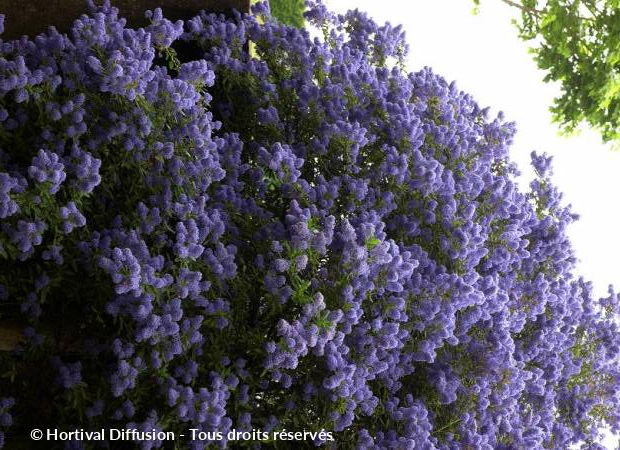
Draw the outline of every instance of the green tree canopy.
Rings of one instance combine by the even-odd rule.
[[[285,24],[294,26],[300,28],[304,28],[304,20],[303,15],[305,8],[305,4],[304,0],[269,0],[271,10],[274,17],[279,21]]]
[[[565,132],[572,132],[579,125],[586,122],[601,133],[603,140],[620,142],[620,0],[501,0],[505,3],[520,10],[520,20],[515,21],[522,39],[533,43],[534,58],[539,67],[547,72],[544,81],[559,81],[562,95],[555,99],[551,110],[555,120]],[[479,6],[480,0],[473,0]]]

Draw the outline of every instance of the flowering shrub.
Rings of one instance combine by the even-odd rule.
[[[149,14],[151,26],[131,30],[108,3],[76,21],[68,36],[52,30],[35,38],[0,43],[0,312],[24,327],[18,349],[0,354],[0,426],[9,440],[23,437],[32,426],[65,430],[115,428],[222,433],[225,439],[192,442],[190,448],[225,447],[227,430],[333,430],[335,442],[315,440],[314,444],[344,448],[566,448],[577,441],[596,449],[597,426],[618,429],[620,405],[618,294],[593,300],[590,284],[572,275],[575,260],[565,230],[574,218],[549,180],[550,158],[532,155],[539,177],[525,194],[516,187],[517,172],[507,155],[515,126],[477,106],[473,99],[427,69],[407,74],[401,66],[406,47],[400,27],[379,26],[357,10],[336,18],[320,3],[311,3],[306,19],[323,29],[324,39],[311,39],[307,32],[271,21],[266,4],[256,5],[255,16],[202,14],[185,22],[171,23],[157,10]],[[143,441],[142,448],[162,447],[162,441]],[[258,58],[249,55],[249,40]]]

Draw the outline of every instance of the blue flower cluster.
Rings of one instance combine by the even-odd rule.
[[[78,19],[67,36],[52,29],[32,39],[0,42],[0,313],[25,323],[22,340],[14,351],[0,354],[0,367],[14,375],[0,378],[0,420],[0,429],[16,440],[37,416],[61,428],[129,428],[183,432],[190,428],[225,436],[229,430],[323,429],[333,431],[338,448],[402,448],[453,449],[566,448],[575,443],[599,449],[599,427],[620,428],[620,363],[619,296],[611,288],[607,299],[592,299],[591,285],[573,274],[575,260],[565,230],[576,219],[550,181],[550,157],[531,155],[538,177],[525,193],[519,190],[508,150],[516,127],[499,116],[493,119],[468,96],[427,68],[412,74],[402,69],[407,47],[400,27],[380,26],[358,10],[336,17],[319,2],[308,2],[307,20],[323,30],[323,40],[271,20],[267,3],[255,4],[252,14],[201,14],[188,21],[170,22],[157,10],[147,13],[151,25],[132,30],[108,2]],[[225,440],[190,442],[191,449],[228,446]],[[142,442],[142,448],[162,448],[164,441]]]
[[[0,398],[0,430],[5,430],[11,426],[13,422],[12,415],[7,411],[13,406],[15,402],[14,398],[8,397]],[[4,432],[0,431],[0,448],[4,447],[5,437]]]

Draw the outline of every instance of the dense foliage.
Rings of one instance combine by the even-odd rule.
[[[549,157],[532,155],[538,175],[529,192],[520,192],[508,153],[515,126],[499,117],[490,119],[474,100],[427,69],[412,74],[403,71],[404,36],[399,27],[379,26],[357,10],[335,18],[320,4],[312,4],[306,19],[324,29],[324,39],[311,39],[306,31],[270,21],[267,5],[260,3],[254,14],[229,17],[203,13],[190,21],[171,23],[156,10],[147,29],[130,29],[108,4],[77,20],[68,36],[52,30],[35,38],[0,43],[0,310],[4,318],[24,322],[23,339],[16,350],[0,354],[0,426],[7,440],[20,441],[32,427],[63,429],[137,428],[184,432],[193,427],[204,431],[301,429],[334,431],[337,448],[564,448],[578,440],[596,448],[598,425],[618,429],[620,400],[618,295],[593,300],[590,284],[572,275],[575,260],[565,230],[574,218],[549,180]],[[248,39],[255,44],[256,59],[248,54]],[[144,448],[164,445],[149,440]]]
[[[282,23],[298,27],[300,28],[304,26],[304,19],[303,14],[305,10],[305,5],[304,0],[269,0],[269,4],[272,16]]]
[[[614,0],[501,0],[520,11],[521,18],[517,23],[520,38],[533,44],[534,58],[538,66],[546,72],[545,81],[557,82],[561,88],[561,95],[555,99],[551,111],[555,119],[564,131],[572,132],[580,125],[585,122],[600,132],[604,141],[613,141],[616,145],[620,143],[620,1]],[[478,5],[481,0],[473,0]]]

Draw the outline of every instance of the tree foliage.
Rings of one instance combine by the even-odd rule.
[[[560,83],[561,95],[555,99],[551,108],[554,118],[564,131],[571,132],[585,122],[600,132],[604,141],[620,141],[620,1],[614,0],[501,0],[505,3],[520,10],[520,20],[516,22],[521,39],[534,43],[532,50],[537,65],[546,72],[545,81]],[[474,0],[477,5],[481,0]]]
[[[305,10],[305,4],[304,0],[269,0],[270,9],[273,16],[282,23],[300,28],[304,26],[304,19],[303,14]]]

